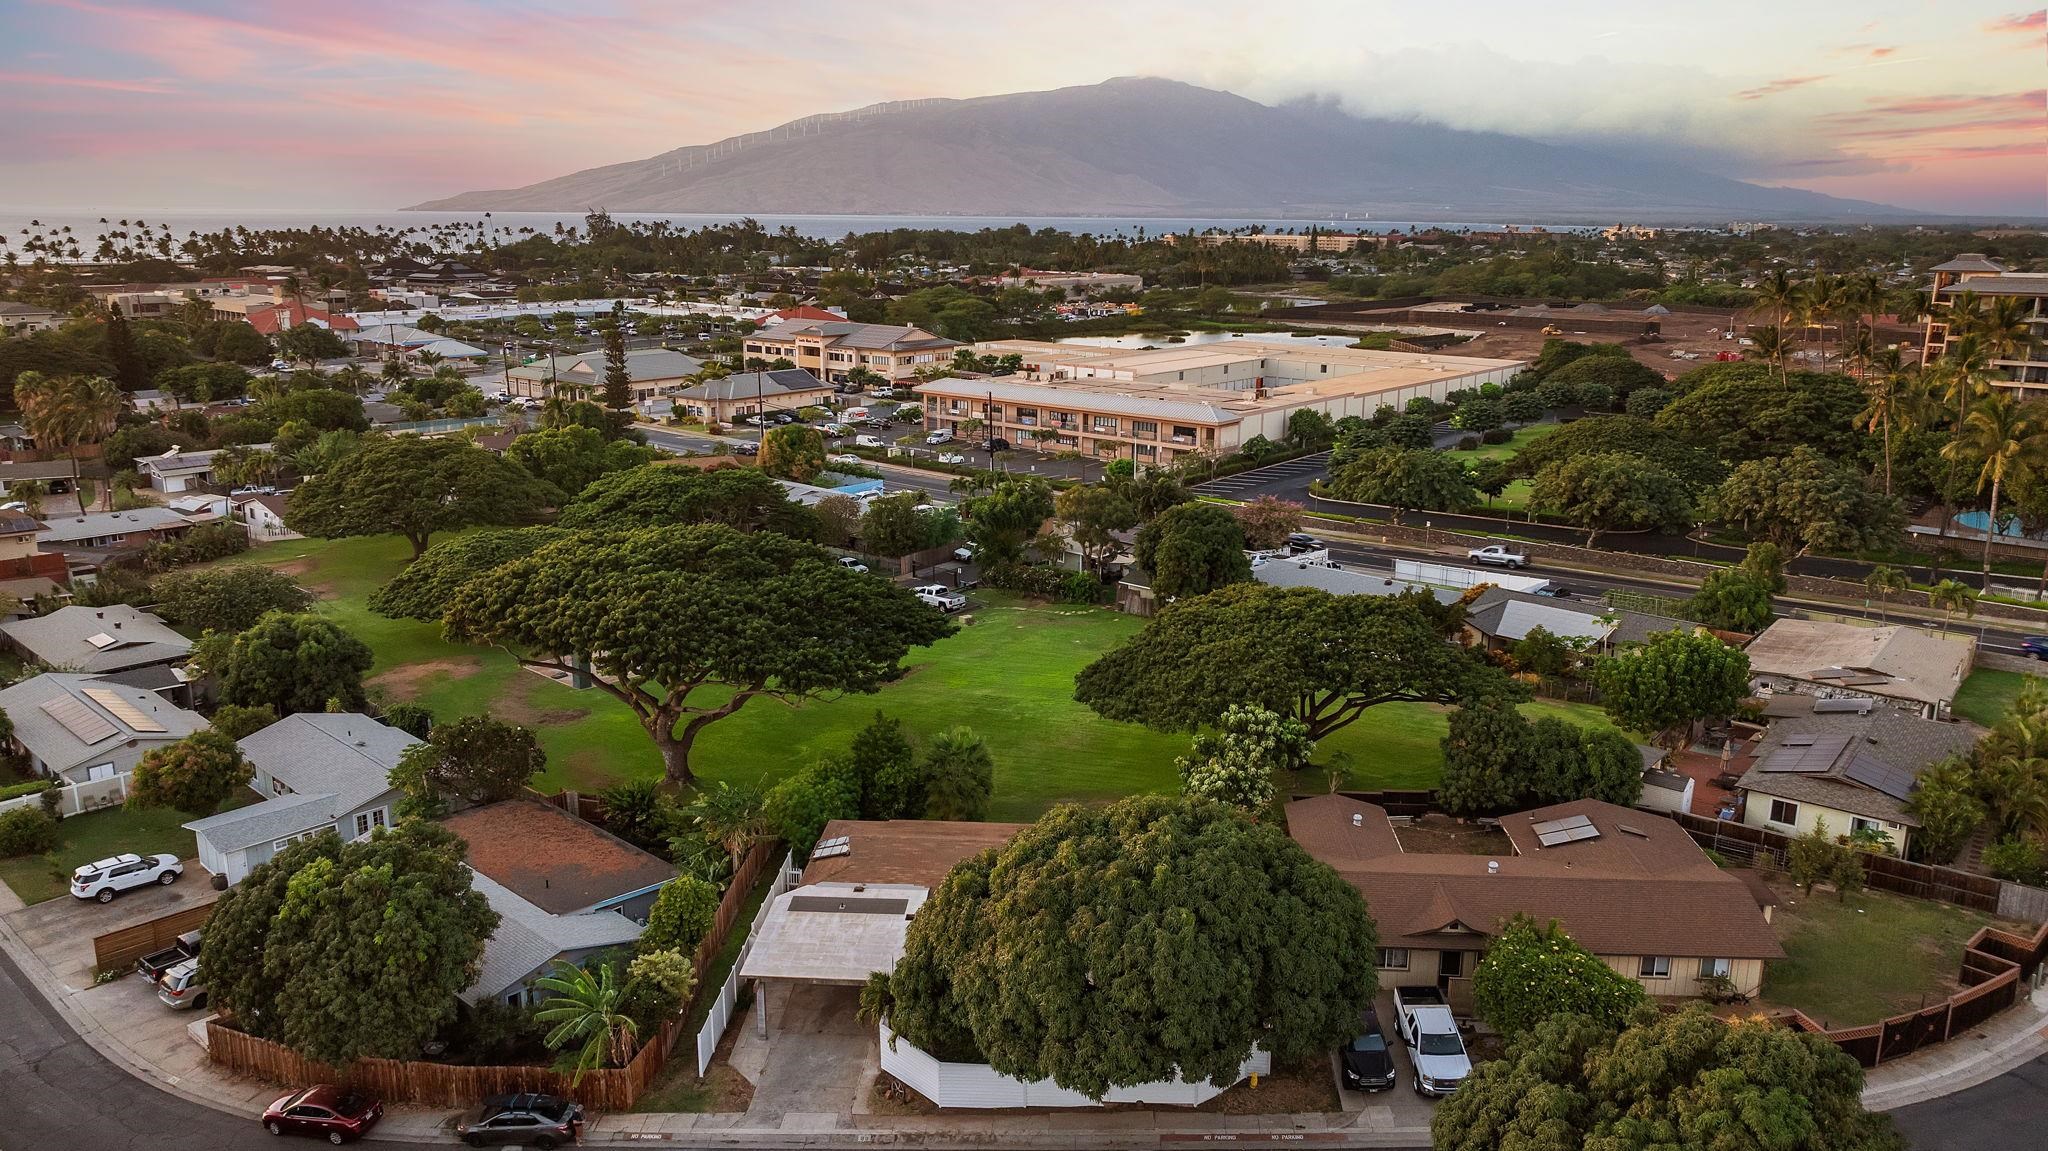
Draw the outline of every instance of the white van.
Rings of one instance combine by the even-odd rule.
[[[843,410],[840,414],[840,419],[845,422],[858,422],[870,418],[869,408],[864,407],[854,407]]]
[[[854,437],[854,446],[876,449],[883,449],[887,446],[880,437],[869,434],[861,434]]]

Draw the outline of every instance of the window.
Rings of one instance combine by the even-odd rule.
[[[1799,810],[1798,804],[1782,800],[1771,800],[1768,818],[1770,822],[1791,825],[1796,824]]]
[[[1850,830],[1852,835],[1866,830],[1884,834],[1883,827],[1878,821],[1853,816],[1850,821]]]
[[[1643,978],[1669,978],[1671,973],[1671,961],[1669,957],[1653,956],[1643,956],[1640,962],[1639,975]]]
[[[1409,965],[1409,954],[1406,948],[1381,948],[1378,952],[1377,966],[1382,969],[1393,970],[1406,970]]]
[[[1702,958],[1698,960],[1699,966],[1698,975],[1702,978],[1718,977],[1725,978],[1731,974],[1732,962],[1729,958]]]
[[[358,813],[355,818],[355,832],[357,836],[367,835],[373,828],[381,828],[386,826],[386,811],[382,807],[370,812]]]

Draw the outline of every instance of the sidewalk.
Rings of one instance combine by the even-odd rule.
[[[1947,1042],[1867,1071],[1863,1103],[1871,1110],[1886,1111],[1926,1101],[1970,1088],[2028,1063],[2048,1051],[2048,990],[2037,990],[2011,1008],[1972,1031]]]

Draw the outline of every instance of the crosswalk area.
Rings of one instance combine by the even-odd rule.
[[[1259,468],[1195,485],[1192,489],[1196,494],[1229,499],[1250,499],[1268,488],[1291,481],[1301,481],[1320,475],[1327,470],[1331,453],[1323,451],[1292,460]]]

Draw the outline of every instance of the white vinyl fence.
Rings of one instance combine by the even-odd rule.
[[[1136,1103],[1194,1105],[1208,1101],[1226,1090],[1204,1081],[1193,1083],[1178,1081],[1150,1083],[1127,1088],[1112,1088],[1100,1101],[1060,1087],[1049,1080],[1025,1081],[1001,1075],[987,1065],[943,1062],[892,1032],[885,1021],[880,1028],[880,1067],[936,1105],[956,1108],[1087,1107],[1110,1103]],[[1238,1080],[1270,1072],[1270,1055],[1256,1047],[1240,1068]]]
[[[718,1044],[736,1009],[739,974],[759,932],[777,897],[789,890],[802,872],[794,868],[793,853],[786,856],[778,869],[776,877],[751,924],[727,978],[719,990],[704,1024],[696,1038],[697,1059],[700,1078],[706,1072]]]
[[[107,778],[74,784],[63,784],[54,789],[61,795],[56,813],[62,818],[122,805],[127,799],[130,773],[122,773]],[[0,812],[31,806],[40,806],[43,801],[43,793],[36,793],[0,801]]]

